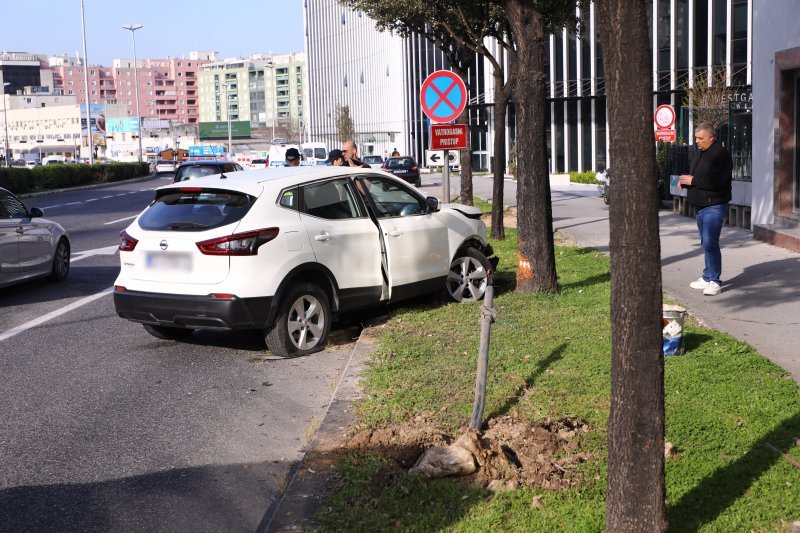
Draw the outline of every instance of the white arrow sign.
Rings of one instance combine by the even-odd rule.
[[[430,167],[435,166],[443,167],[444,155],[444,150],[425,150],[426,158],[426,166]],[[448,156],[449,164],[451,167],[460,165],[460,152],[455,150],[453,151],[448,151]]]
[[[114,255],[118,250],[118,245],[114,245],[96,249],[78,252],[73,252],[71,255],[71,262],[75,262],[89,257],[100,255]]]

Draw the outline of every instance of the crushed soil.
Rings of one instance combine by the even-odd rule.
[[[465,481],[495,490],[511,489],[519,487],[538,487],[554,490],[566,489],[580,482],[581,478],[576,466],[588,459],[592,454],[580,451],[580,436],[590,430],[588,426],[577,418],[548,418],[538,421],[523,420],[509,416],[504,416],[489,420],[486,430],[471,437],[473,456],[478,466],[476,473],[464,477]],[[412,468],[428,447],[451,445],[457,438],[442,432],[433,426],[425,415],[419,415],[414,421],[398,426],[358,431],[343,448],[350,452],[368,452],[377,453],[395,462],[404,469]]]

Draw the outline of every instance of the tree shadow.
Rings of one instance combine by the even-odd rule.
[[[683,335],[684,342],[684,346],[685,352],[689,352],[695,350],[699,348],[705,343],[712,340],[712,336],[705,334],[701,333],[687,332],[685,329]]]
[[[565,350],[568,345],[567,343],[562,343],[543,359],[539,360],[535,369],[528,377],[523,385],[519,387],[514,395],[509,397],[508,401],[498,409],[485,416],[483,420],[489,420],[498,417],[507,415],[519,402],[525,391],[531,388],[539,377],[553,364],[562,358]]]
[[[610,283],[610,272],[599,274],[583,279],[568,283],[560,284],[561,289],[586,288],[593,285],[606,283]]]
[[[703,479],[693,488],[667,509],[670,529],[685,531],[695,531],[704,525],[713,521],[739,498],[744,495],[757,480],[776,463],[783,460],[779,454],[768,448],[767,444],[773,445],[784,453],[793,447],[793,436],[800,434],[800,412],[786,419],[771,431],[755,442],[749,451],[727,466],[721,467]]]

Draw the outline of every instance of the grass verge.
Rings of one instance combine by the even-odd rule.
[[[508,228],[506,241],[491,243],[501,258],[495,307],[499,317],[493,327],[485,418],[506,415],[536,420],[549,416],[579,416],[594,428],[581,441],[581,449],[597,452],[597,459],[583,465],[585,483],[566,491],[522,489],[490,494],[450,478],[426,483],[377,455],[348,455],[337,464],[338,487],[317,518],[323,530],[364,530],[541,531],[545,530],[600,531],[604,528],[605,459],[610,380],[609,260],[600,253],[588,248],[558,247],[556,253],[561,295],[521,295],[513,292],[517,232]],[[746,345],[725,334],[702,328],[689,318],[686,328],[687,355],[666,359],[667,440],[675,444],[678,455],[667,460],[666,474],[669,527],[676,531],[791,531],[791,521],[800,520],[800,472],[766,446],[768,442],[800,461],[800,449],[792,440],[800,435],[800,388],[786,373]],[[455,435],[467,424],[471,412],[479,330],[477,304],[447,305],[431,302],[397,310],[379,334],[379,350],[373,355],[364,380],[365,395],[358,408],[363,426],[374,427],[398,424],[424,412],[438,427]]]

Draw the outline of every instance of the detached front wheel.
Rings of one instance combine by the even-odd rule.
[[[299,283],[287,292],[282,299],[275,322],[268,330],[265,337],[268,347],[273,354],[280,357],[291,357],[311,354],[322,350],[327,343],[331,325],[331,314],[329,301],[325,292],[315,285],[308,283]]]
[[[451,263],[447,276],[446,289],[451,299],[457,302],[467,302],[480,300],[484,296],[492,267],[485,255],[476,248],[470,247],[459,252],[455,259]]]

